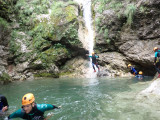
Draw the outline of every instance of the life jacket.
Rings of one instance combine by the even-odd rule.
[[[36,103],[32,111],[28,114],[25,113],[23,116],[23,119],[30,120],[44,120],[44,112],[41,111],[37,109],[37,106]],[[24,112],[23,108],[22,111],[23,112]]]
[[[92,58],[92,63],[97,64],[97,58],[99,58],[99,56],[95,55],[93,55]]]
[[[156,63],[160,62],[160,50],[158,50],[157,53]]]

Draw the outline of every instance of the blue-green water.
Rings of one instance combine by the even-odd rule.
[[[52,104],[57,106],[61,105],[62,107],[61,109],[57,109],[46,112],[45,116],[52,114],[54,115],[49,120],[159,120],[152,117],[159,119],[160,115],[155,116],[155,111],[152,112],[152,107],[148,108],[151,110],[146,110],[146,108],[140,106],[141,102],[137,102],[135,98],[138,93],[142,90],[148,87],[151,81],[137,81],[131,78],[103,78],[81,79],[69,79],[65,78],[61,79],[43,78],[43,79],[32,80],[28,81],[9,83],[11,84],[0,86],[0,93],[6,96],[8,100],[10,107],[9,112],[15,111],[21,107],[21,99],[23,95],[29,92],[34,93],[37,103],[47,103]]]

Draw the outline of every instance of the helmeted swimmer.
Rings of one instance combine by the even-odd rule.
[[[144,77],[143,72],[141,71],[139,71],[139,74],[135,76],[138,80],[142,80]]]
[[[22,108],[14,112],[10,115],[8,117],[9,120],[13,118],[20,118],[28,120],[44,120],[44,112],[50,110],[54,109],[58,109],[62,107],[61,106],[57,107],[55,105],[47,104],[36,104],[35,102],[35,98],[33,94],[32,93],[29,93],[25,94],[22,98]]]
[[[96,56],[94,52],[92,52],[92,56],[88,56],[91,58],[92,58],[92,66],[94,70],[95,73],[96,71],[96,70],[94,66],[96,66],[98,68],[98,72],[100,69],[98,65],[97,58],[99,58],[99,56],[97,54]]]
[[[137,71],[134,67],[133,68],[131,64],[128,64],[128,66],[130,69],[131,74],[136,75],[138,75],[138,72]]]

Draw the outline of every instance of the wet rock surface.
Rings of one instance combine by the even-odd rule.
[[[126,7],[119,8],[118,13],[112,8],[106,9],[100,14],[97,9],[99,4],[97,4],[92,8],[94,12],[93,18],[95,22],[98,18],[101,21],[97,24],[94,23],[95,33],[95,44],[94,48],[95,52],[99,55],[98,63],[100,67],[100,72],[96,75],[100,77],[111,76],[122,76],[129,75],[127,65],[130,63],[136,66],[137,70],[142,70],[145,75],[154,75],[156,72],[153,65],[154,57],[153,47],[160,47],[160,1],[158,0],[142,0],[132,1],[131,3],[127,0],[122,0],[122,5]],[[26,31],[19,30],[17,33],[18,36],[15,42],[15,47],[20,48],[11,53],[9,50],[10,32],[9,28],[7,31],[0,26],[0,73],[6,73],[10,75],[13,80],[23,80],[34,77],[34,74],[43,74],[50,73],[49,75],[53,73],[56,77],[60,75],[61,76],[68,76],[85,77],[89,66],[89,59],[85,56],[87,49],[86,44],[83,40],[85,39],[84,33],[87,34],[88,32],[85,27],[84,22],[82,16],[77,14],[81,12],[77,6],[69,6],[74,9],[76,18],[68,22],[66,21],[62,21],[58,29],[64,29],[71,26],[71,32],[78,34],[80,40],[74,41],[70,40],[69,36],[66,32],[66,37],[62,36],[65,34],[58,34],[54,37],[48,33],[51,36],[44,38],[47,40],[47,44],[42,45],[36,50],[39,50],[39,53],[34,53],[33,48],[34,47],[28,46],[32,44],[33,38],[31,38],[35,36],[29,36]],[[134,13],[131,25],[127,25],[127,18],[125,14],[126,8],[129,4],[133,4],[136,8],[135,15]],[[21,28],[21,26],[13,16],[14,20],[12,26],[13,31]],[[52,45],[56,45],[54,47],[59,49],[59,52],[52,53],[55,49],[48,50]],[[44,57],[50,55],[53,54],[52,56],[57,55],[55,58],[49,57]],[[106,7],[112,4],[112,2],[105,5]],[[74,31],[72,27],[76,27]],[[47,58],[49,62],[45,62]],[[44,54],[40,56],[41,53],[46,53]],[[72,38],[76,38],[73,35]],[[45,59],[39,59],[40,57]],[[59,31],[56,33],[60,33]],[[66,73],[65,75],[62,73]]]

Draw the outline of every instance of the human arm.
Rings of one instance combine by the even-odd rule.
[[[99,58],[99,56],[97,55],[94,56],[97,58]]]
[[[58,109],[62,107],[60,106],[58,106],[58,107],[54,105],[48,104],[37,104],[37,109],[43,112],[48,111],[46,110]]]
[[[26,113],[21,110],[23,109],[20,109],[16,111],[9,115],[8,118],[9,120],[13,118],[23,118],[23,115]]]
[[[93,57],[88,54],[86,54],[86,56],[91,57]]]

